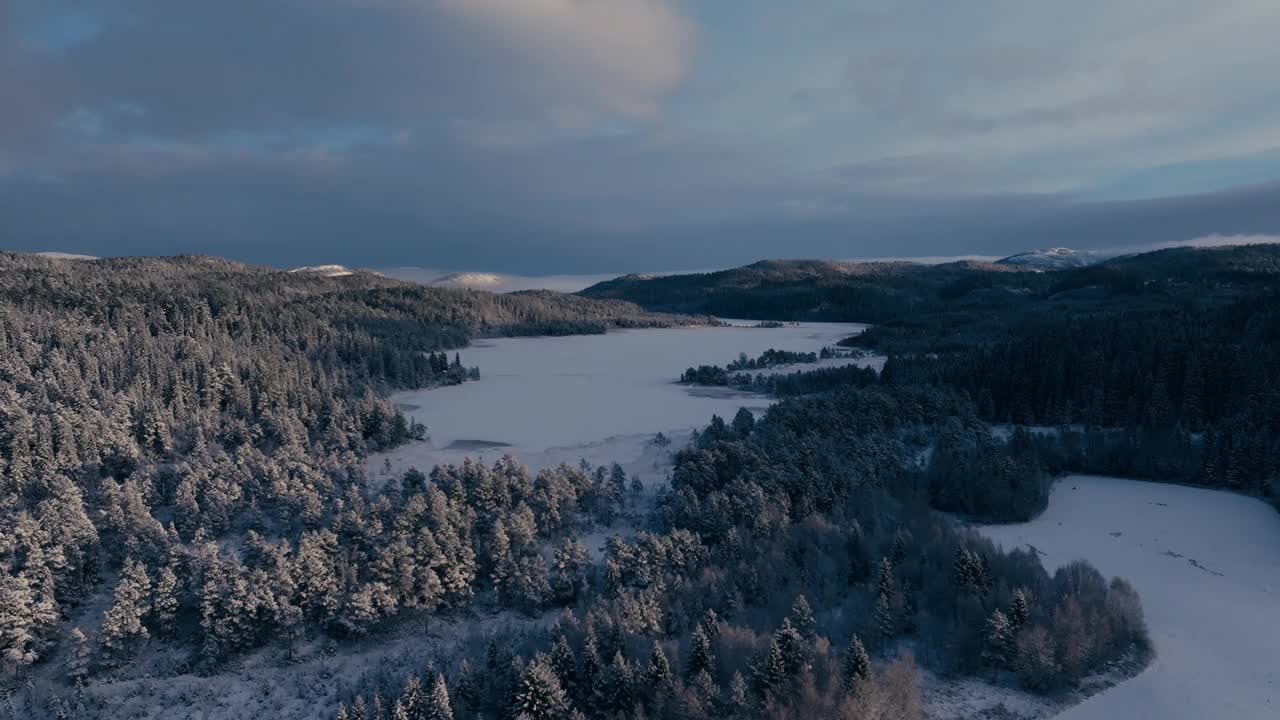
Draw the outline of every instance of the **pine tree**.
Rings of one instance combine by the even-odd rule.
[[[791,623],[806,641],[813,642],[816,638],[816,622],[813,611],[805,596],[802,594],[797,596],[791,608],[788,618]]]
[[[981,592],[986,593],[994,586],[994,579],[985,556],[978,554],[974,555],[975,562],[974,583]]]
[[[39,658],[39,643],[38,630],[30,611],[34,598],[30,585],[25,574],[10,575],[6,569],[0,568],[0,648],[3,652],[4,668],[9,674],[34,662]]]
[[[896,619],[888,598],[882,594],[877,597],[874,613],[874,618],[881,642],[881,650],[882,654],[887,651],[889,642],[897,635]]]
[[[168,639],[174,637],[176,630],[176,616],[179,604],[178,597],[178,577],[170,565],[165,565],[158,574],[152,596],[151,616],[152,624],[160,637]]]
[[[784,619],[782,626],[774,633],[774,639],[782,649],[786,671],[789,676],[795,676],[809,664],[811,646],[791,623],[790,619]]]
[[[420,679],[416,673],[411,673],[407,679],[404,687],[397,701],[397,705],[403,708],[407,717],[414,719],[420,718],[425,708],[426,702]]]
[[[632,693],[633,673],[630,665],[620,651],[615,653],[611,662],[597,678],[594,695],[594,705],[597,710],[604,713],[623,712],[629,710],[632,703]]]
[[[703,627],[701,625],[694,630],[691,640],[689,660],[685,669],[687,678],[691,679],[704,670],[709,672],[713,671],[713,663],[714,659],[711,647],[711,641]]]
[[[750,702],[749,689],[746,681],[741,672],[735,671],[729,686],[729,695],[727,703],[727,716],[733,718],[746,717],[750,709]]]
[[[1015,631],[1020,628],[1028,622],[1030,615],[1030,609],[1028,600],[1025,593],[1021,588],[1014,591],[1009,615],[1009,619],[1011,626]]]
[[[644,678],[648,684],[647,690],[651,692],[664,692],[671,689],[673,679],[672,672],[667,656],[660,642],[655,640],[649,663],[644,672]]]
[[[493,532],[493,540],[490,552],[491,571],[489,577],[490,585],[501,594],[508,593],[508,584],[511,578],[515,573],[515,563],[509,538],[503,522],[500,518],[494,525]]]
[[[561,632],[558,636],[550,654],[551,666],[562,686],[571,697],[578,697],[578,682],[577,659],[565,635]]]
[[[902,600],[899,627],[902,633],[907,634],[915,632],[916,628],[916,616],[917,610],[915,600],[915,593],[913,589],[910,585],[904,585],[901,594]]]
[[[78,685],[84,682],[89,673],[90,655],[90,650],[87,638],[79,627],[73,627],[68,636],[68,646],[67,657],[64,667],[68,681],[72,685]]]
[[[960,545],[956,551],[953,563],[951,579],[954,587],[961,592],[973,585],[975,580],[973,557],[967,549]]]
[[[779,639],[776,634],[762,663],[755,668],[756,681],[762,692],[768,694],[783,686],[789,678],[786,653]]]
[[[899,568],[903,565],[906,555],[906,543],[902,532],[898,531],[895,535],[894,543],[892,549],[890,559],[894,568]]]
[[[454,720],[448,688],[443,674],[437,673],[430,693],[426,696],[421,720]]]
[[[699,623],[699,625],[709,639],[714,640],[719,631],[719,619],[715,610],[711,608],[708,608]]]
[[[985,635],[985,643],[982,655],[983,662],[995,670],[1010,669],[1016,649],[1013,630],[1006,615],[997,608],[988,619]]]
[[[462,707],[467,711],[473,714],[479,710],[481,704],[480,689],[472,671],[469,661],[463,659],[460,668],[457,686],[457,696],[462,703]]]
[[[115,590],[113,604],[105,613],[99,636],[99,641],[108,657],[115,661],[127,659],[149,635],[142,619],[147,612],[150,584],[145,567],[137,561],[130,559],[125,562],[120,579]]]
[[[860,683],[867,680],[870,676],[871,662],[868,654],[863,644],[857,635],[853,635],[843,657],[842,666],[842,679],[844,688],[850,692]]]
[[[879,595],[886,598],[891,602],[896,590],[896,583],[894,575],[894,566],[890,559],[886,557],[881,560],[879,567],[877,590]]]

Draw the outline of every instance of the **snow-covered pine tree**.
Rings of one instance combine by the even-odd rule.
[[[1009,620],[1012,628],[1016,630],[1020,628],[1028,622],[1030,615],[1030,608],[1028,599],[1024,590],[1020,588],[1014,591],[1009,614]]]
[[[889,598],[880,593],[877,598],[874,613],[874,619],[881,643],[881,653],[886,652],[890,642],[897,634],[897,623]]]
[[[846,691],[852,691],[857,684],[868,679],[870,675],[871,663],[869,655],[859,637],[855,634],[851,638],[842,660],[842,681]]]
[[[688,662],[685,669],[686,677],[691,679],[701,671],[705,670],[709,672],[713,669],[713,656],[711,646],[711,640],[704,628],[700,625],[694,631],[692,635]]]
[[[805,596],[801,594],[796,597],[791,607],[788,618],[794,627],[807,642],[813,642],[816,638],[816,622],[813,610]]]
[[[1011,668],[1015,652],[1015,645],[1014,634],[1008,618],[1001,610],[995,609],[988,620],[984,636],[984,648],[982,654],[982,661],[994,670],[993,672]]]
[[[148,602],[151,584],[144,566],[136,560],[128,559],[123,566],[121,576],[114,593],[113,604],[105,613],[98,638],[105,655],[110,661],[117,662],[129,658],[140,642],[146,640],[149,634],[142,621],[149,608]]]
[[[421,720],[453,720],[454,716],[452,710],[450,697],[446,681],[442,673],[437,673],[430,692],[426,697]]]
[[[673,677],[669,661],[661,643],[655,639],[649,662],[644,672],[644,679],[648,684],[646,690],[650,692],[664,692],[672,689]]]
[[[176,616],[179,604],[178,595],[179,588],[177,575],[170,565],[165,565],[158,573],[152,594],[150,620],[159,637],[169,639],[173,637],[176,631]]]
[[[566,715],[569,709],[566,694],[552,667],[549,657],[540,652],[533,659],[525,670],[519,682],[511,712],[512,716],[529,718],[527,720],[558,720]]]

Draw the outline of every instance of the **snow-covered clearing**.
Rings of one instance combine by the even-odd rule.
[[[1174,485],[1099,477],[1071,476],[1056,483],[1046,513],[1028,524],[980,527],[981,531],[1006,547],[1032,545],[1050,569],[1077,559],[1086,559],[1107,576],[1126,577],[1140,593],[1157,656],[1139,676],[1090,698],[1059,716],[1067,720],[1176,719],[1227,718],[1234,720],[1280,717],[1280,625],[1275,620],[1280,607],[1280,514],[1258,500],[1228,493]]]
[[[763,396],[730,389],[682,386],[675,382],[685,369],[703,364],[723,366],[744,353],[754,357],[768,349],[814,352],[865,329],[864,324],[808,323],[774,328],[735,326],[616,331],[601,335],[545,338],[512,338],[481,341],[461,351],[464,365],[480,367],[481,380],[448,387],[398,393],[392,398],[408,416],[427,426],[430,439],[369,458],[370,476],[375,482],[384,476],[387,464],[397,474],[411,466],[427,472],[437,464],[461,462],[466,456],[490,461],[509,453],[533,470],[584,459],[593,464],[620,462],[630,475],[638,474],[646,484],[664,479],[666,451],[651,444],[658,431],[672,438],[671,450],[681,448],[693,428],[704,426],[714,413],[729,420],[742,406],[760,412],[771,402]],[[816,365],[792,366],[788,370],[856,364],[879,367],[884,358],[835,358]]]

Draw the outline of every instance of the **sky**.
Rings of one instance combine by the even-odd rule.
[[[1280,5],[1273,0],[1017,0],[929,1],[732,0],[0,0],[0,248],[99,255],[205,253],[282,266],[339,263],[362,267],[410,266],[525,274],[604,273],[722,267],[767,258],[995,255],[1059,245],[1090,249],[1174,242],[1202,236],[1280,234]]]

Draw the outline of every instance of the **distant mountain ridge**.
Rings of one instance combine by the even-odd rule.
[[[323,264],[325,265],[307,266],[299,267],[291,269],[287,272],[294,273],[304,273],[320,275],[326,277],[343,277],[353,275],[354,271],[342,265],[336,264]]]
[[[996,264],[1013,265],[1045,270],[1057,270],[1084,267],[1101,261],[1103,257],[1096,253],[1087,251],[1081,251],[1063,247],[1055,247],[1047,249],[1029,251],[1015,254],[996,261]]]
[[[579,293],[585,297],[631,301],[649,310],[781,321],[804,320],[881,323],[928,313],[975,316],[1025,306],[1029,300],[1055,298],[1065,302],[1117,292],[1142,295],[1150,300],[1163,302],[1156,295],[1180,292],[1177,287],[1209,289],[1243,283],[1272,283],[1280,273],[1280,245],[1240,245],[1215,248],[1174,248],[1108,258],[1063,248],[1026,253],[997,262],[963,261],[932,265],[908,262],[853,262],[814,260],[769,260],[718,272],[662,276],[628,275],[592,285]]]

